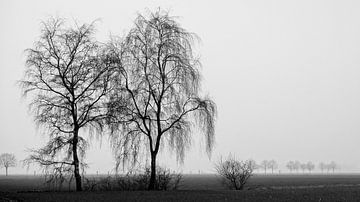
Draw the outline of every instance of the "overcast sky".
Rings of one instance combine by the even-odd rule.
[[[176,165],[175,156],[162,156],[159,160],[162,165],[187,172],[201,170],[208,172],[214,171],[213,162],[221,155],[227,155],[231,152],[241,159],[253,158],[257,161],[276,159],[280,164],[282,170],[288,160],[311,161],[317,164],[321,161],[328,162],[333,160],[341,164],[343,170],[360,170],[360,1],[352,0],[298,0],[205,1],[184,0],[172,1],[75,1],[71,0],[51,1],[26,1],[0,0],[0,153],[8,152],[14,153],[19,160],[24,159],[28,154],[25,149],[41,147],[48,138],[37,131],[32,118],[27,111],[28,100],[21,99],[21,93],[15,82],[23,77],[25,56],[24,49],[33,47],[40,34],[40,22],[50,16],[57,16],[88,23],[97,19],[102,19],[97,24],[97,38],[102,41],[106,41],[110,34],[123,34],[130,29],[137,12],[143,12],[147,9],[154,10],[158,7],[169,10],[172,15],[179,16],[179,21],[184,28],[200,36],[201,42],[196,48],[197,54],[201,56],[203,78],[203,93],[211,96],[217,104],[219,114],[216,129],[216,143],[211,160],[207,157],[204,146],[195,141],[187,154],[184,165]],[[90,173],[98,171],[105,173],[113,168],[115,164],[105,135],[101,146],[95,139],[87,157]],[[18,167],[9,171],[15,173],[33,173],[33,168],[28,171],[24,168]]]

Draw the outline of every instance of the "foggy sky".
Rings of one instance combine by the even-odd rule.
[[[0,0],[0,153],[13,152],[20,161],[28,155],[26,148],[40,148],[48,138],[37,131],[31,115],[27,111],[28,100],[21,99],[21,93],[15,82],[22,78],[25,68],[25,48],[31,48],[40,35],[40,22],[50,16],[56,16],[88,23],[100,18],[97,24],[97,38],[105,43],[110,34],[123,35],[131,28],[137,12],[143,12],[147,9],[153,10],[159,7],[170,11],[171,15],[179,16],[179,21],[184,28],[199,35],[201,42],[196,49],[201,58],[203,78],[203,95],[209,94],[217,104],[219,112],[216,127],[216,143],[211,160],[207,157],[204,146],[195,139],[191,150],[187,154],[183,165],[176,164],[174,156],[162,156],[159,164],[187,172],[201,170],[208,172],[214,171],[213,164],[221,155],[226,156],[231,152],[241,159],[253,158],[257,161],[276,159],[280,164],[280,169],[285,170],[284,165],[288,160],[311,161],[317,164],[321,161],[328,162],[333,160],[339,163],[344,171],[360,170],[360,11],[360,1],[309,0],[295,1],[291,0],[215,1],[194,1],[188,0],[166,1],[72,1],[68,0],[54,1],[26,1]],[[90,167],[87,172],[92,173],[98,171],[105,173],[115,166],[105,135],[101,145],[96,139],[92,140],[93,144],[86,157]],[[32,173],[33,169],[28,170],[19,166],[15,169],[9,169],[10,173]]]

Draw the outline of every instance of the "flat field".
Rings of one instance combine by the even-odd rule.
[[[0,201],[360,201],[360,175],[353,174],[327,175],[256,175],[250,180],[246,189],[242,191],[228,190],[223,186],[219,178],[215,175],[185,175],[180,190],[174,191],[156,191],[152,192],[144,191],[103,191],[83,192],[79,193],[68,191],[68,186],[64,186],[64,191],[48,191],[44,183],[44,178],[40,176],[0,176]]]

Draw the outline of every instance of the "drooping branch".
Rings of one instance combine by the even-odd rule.
[[[124,149],[133,149],[129,141],[123,142],[119,140],[137,139],[136,144],[152,155],[157,154],[161,145],[168,145],[170,150],[175,150],[179,161],[183,161],[186,149],[190,146],[192,132],[195,127],[199,128],[205,136],[206,148],[209,155],[213,146],[215,131],[216,104],[210,99],[199,95],[201,78],[199,69],[200,65],[199,61],[194,55],[192,47],[198,36],[188,32],[180,26],[174,17],[169,16],[166,12],[158,11],[147,17],[140,15],[136,18],[134,27],[123,40],[113,40],[108,45],[108,60],[118,71],[111,97],[109,107],[110,113],[119,117],[117,124],[110,126],[113,128],[112,141],[120,144],[114,147],[116,155],[120,149],[119,161],[129,157]],[[143,149],[136,148],[136,154]]]

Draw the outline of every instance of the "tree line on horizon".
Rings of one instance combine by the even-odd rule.
[[[252,159],[249,159],[244,162],[247,162],[253,170],[253,171],[261,169],[263,169],[265,174],[267,174],[267,170],[271,169],[271,174],[274,174],[274,170],[278,169],[279,165],[274,159],[270,160],[264,160],[259,163]],[[313,162],[309,161],[305,163],[301,163],[300,161],[288,161],[286,165],[286,167],[289,171],[291,173],[299,173],[300,169],[304,174],[306,170],[310,173],[314,170],[316,166]],[[0,155],[0,167],[4,167],[6,172],[5,173],[6,176],[8,176],[8,168],[10,167],[14,167],[17,165],[17,161],[15,155],[11,153],[4,153]],[[340,166],[334,161],[332,161],[328,163],[320,162],[317,167],[323,174],[325,170],[327,174],[331,171],[334,173],[336,169],[340,169]],[[201,170],[198,170],[198,174],[202,174]],[[107,172],[108,176],[111,173]],[[280,171],[279,169],[279,173],[280,175]],[[98,174],[98,170],[97,172],[97,176]],[[222,161],[221,158],[220,161]]]
[[[249,159],[245,162],[247,162],[252,165],[252,167],[251,165],[253,171],[259,170],[259,171],[263,170],[264,174],[268,174],[269,172],[267,171],[271,170],[271,174],[277,173],[277,171],[280,173],[280,170],[277,170],[279,167],[279,165],[277,161],[273,159],[269,160],[264,160],[259,163],[252,159]],[[310,161],[303,163],[299,161],[288,161],[285,166],[289,171],[291,173],[303,173],[307,172],[310,173],[315,170],[316,166],[313,162]],[[334,161],[332,161],[328,163],[320,162],[317,167],[321,172],[322,174],[325,171],[334,173],[336,169],[338,169],[341,167]],[[235,158],[230,155],[229,159],[231,159]]]
[[[290,173],[297,172],[295,173],[299,173],[300,170],[303,173],[307,172],[310,173],[316,168],[315,164],[313,162],[309,161],[305,163],[298,161],[288,161],[286,164],[286,168],[288,169]],[[271,173],[273,174],[275,169],[278,169],[279,164],[275,160],[271,159],[273,160],[264,160],[259,163],[261,164],[257,164],[254,160],[255,168],[256,169],[263,169],[265,174],[266,174],[268,169],[271,169]],[[334,161],[332,161],[328,163],[320,162],[317,167],[320,169],[322,174],[326,170],[328,174],[329,172],[330,171],[335,172],[335,170],[340,168],[340,166]]]
[[[215,169],[218,175],[220,176],[223,183],[226,186],[230,189],[243,190],[245,186],[249,180],[253,175],[255,170],[260,169],[264,169],[265,176],[267,173],[267,169],[271,169],[271,174],[274,174],[274,169],[278,169],[278,163],[274,160],[264,160],[258,164],[255,160],[251,159],[245,160],[240,160],[235,156],[229,153],[229,156],[223,160],[222,156],[219,161],[215,165]],[[289,161],[286,165],[290,172],[290,173],[295,174],[291,171],[295,170],[298,174],[300,169],[302,170],[302,174],[305,174],[305,170],[309,171],[309,175],[315,168],[315,164],[310,161],[306,163],[302,163],[298,161]],[[332,168],[333,174],[335,169],[340,167],[333,161],[327,164],[322,162],[318,165],[322,173],[326,168],[328,171]],[[280,175],[280,169],[279,172]]]

